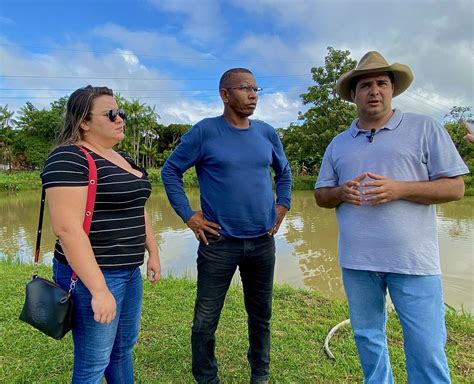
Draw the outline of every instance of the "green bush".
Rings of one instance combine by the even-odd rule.
[[[161,169],[155,168],[149,168],[151,169],[147,169],[148,178],[151,184],[162,184],[161,175]]]
[[[5,171],[0,173],[0,190],[7,191],[16,191],[32,189],[37,189],[41,188],[40,171]]]
[[[292,187],[293,190],[313,190],[314,186],[317,176],[293,176],[293,180]]]
[[[196,173],[194,167],[185,172],[183,176],[183,180],[184,186],[189,187],[198,187],[198,183]],[[162,185],[161,172],[161,168],[147,168],[148,177],[149,181],[153,184]]]

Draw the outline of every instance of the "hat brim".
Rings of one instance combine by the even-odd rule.
[[[408,89],[412,82],[414,77],[412,72],[408,66],[399,63],[395,63],[389,66],[369,68],[361,70],[354,69],[342,75],[338,80],[336,84],[336,92],[342,99],[350,102],[354,102],[351,96],[351,80],[356,77],[371,73],[388,72],[392,72],[394,76],[394,91],[392,97],[396,97]]]

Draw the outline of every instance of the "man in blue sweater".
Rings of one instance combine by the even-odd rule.
[[[182,138],[180,143],[168,159],[162,170],[162,179],[172,207],[194,233],[199,242],[197,262],[197,292],[192,329],[192,366],[193,374],[198,383],[219,383],[217,362],[215,356],[215,333],[226,294],[237,266],[240,271],[248,320],[249,349],[248,358],[251,369],[251,383],[269,383],[270,322],[272,307],[272,293],[275,257],[275,245],[273,237],[290,207],[291,197],[291,171],[279,138],[273,127],[261,121],[249,119],[256,107],[258,98],[257,94],[261,89],[257,87],[255,78],[249,70],[242,68],[234,68],[225,72],[220,79],[219,88],[224,107],[223,116],[204,119],[192,127]],[[196,211],[191,208],[183,188],[182,178],[185,171],[195,165],[200,188],[201,210]],[[276,201],[274,197],[270,167],[275,171]]]

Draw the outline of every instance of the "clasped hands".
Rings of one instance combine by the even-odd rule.
[[[400,199],[402,195],[403,183],[371,172],[365,172],[342,185],[340,192],[340,199],[344,202],[356,205],[360,205],[364,204],[372,206],[388,203],[388,202]],[[361,186],[365,188],[364,191],[360,191]],[[369,178],[373,180],[363,180]]]

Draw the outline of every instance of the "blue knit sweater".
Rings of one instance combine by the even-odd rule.
[[[182,175],[188,168],[195,166],[200,188],[200,198],[201,208],[206,219],[219,224],[222,229],[220,234],[240,238],[248,238],[261,236],[271,229],[275,220],[275,203],[270,168],[274,170],[274,178],[276,189],[276,204],[290,208],[291,198],[291,171],[280,140],[274,128],[263,122],[251,119],[249,129],[238,129],[229,124],[222,116],[202,120],[191,128],[182,138],[180,143],[167,160],[162,170],[162,178],[170,203],[185,223],[194,213],[183,190]]]

